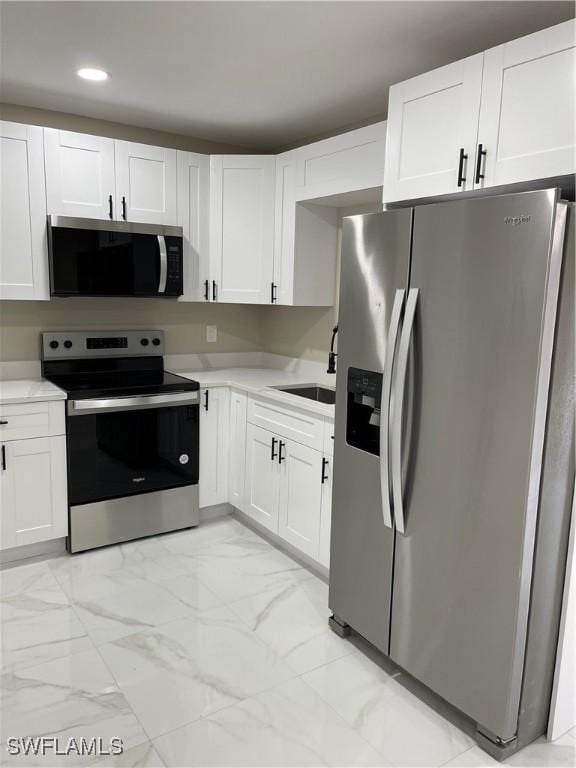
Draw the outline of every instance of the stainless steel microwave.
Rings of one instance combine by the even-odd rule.
[[[183,240],[181,227],[67,217],[51,215],[48,219],[48,241],[51,296],[60,297],[86,296],[97,297],[158,297],[175,298],[183,294]]]

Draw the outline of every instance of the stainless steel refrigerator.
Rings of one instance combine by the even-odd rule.
[[[467,199],[349,217],[344,220],[340,298],[334,475],[329,598],[332,628],[343,633],[352,629],[473,721],[479,744],[501,760],[545,731],[551,691],[574,482],[574,252],[573,209],[554,189],[502,196]]]

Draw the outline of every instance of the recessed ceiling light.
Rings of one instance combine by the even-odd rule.
[[[109,78],[108,73],[101,69],[97,68],[82,68],[77,71],[78,76],[84,79],[92,81],[103,81]]]

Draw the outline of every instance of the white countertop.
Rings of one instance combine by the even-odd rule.
[[[221,386],[229,386],[235,389],[282,402],[288,406],[300,408],[328,418],[334,418],[334,405],[316,402],[302,397],[271,388],[280,385],[305,384],[317,384],[309,378],[305,379],[302,375],[275,369],[243,368],[230,368],[225,369],[194,371],[173,371],[181,376],[198,381],[201,387],[206,388]],[[327,386],[321,382],[317,382],[323,386]]]
[[[67,396],[65,392],[55,385],[44,379],[20,379],[18,380],[10,380],[0,381],[0,405],[4,405],[22,403],[29,403],[45,401],[65,400]]]

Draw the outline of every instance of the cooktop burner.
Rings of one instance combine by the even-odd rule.
[[[83,399],[193,391],[199,390],[199,383],[166,371],[163,360],[164,337],[161,331],[76,332],[43,333],[42,375],[68,393],[68,399]]]

